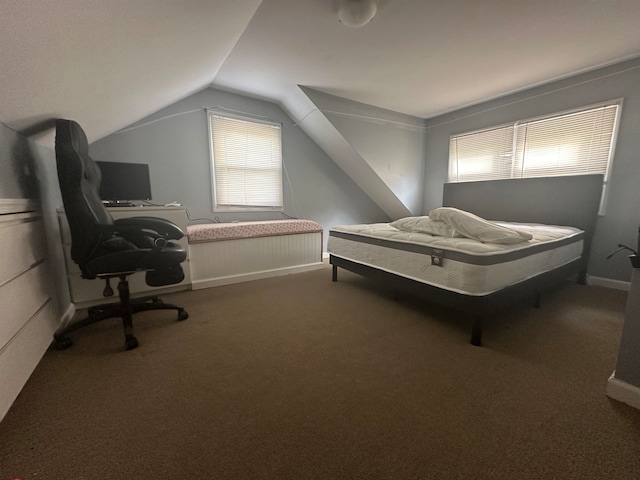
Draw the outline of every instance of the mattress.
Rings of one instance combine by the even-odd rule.
[[[583,252],[584,232],[574,227],[494,222],[500,225],[531,233],[532,240],[510,245],[485,243],[467,238],[451,238],[398,230],[386,223],[338,226],[330,228],[327,249],[332,255],[437,287],[468,295],[480,296],[489,294],[579,259]]]

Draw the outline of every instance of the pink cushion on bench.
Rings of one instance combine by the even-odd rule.
[[[195,243],[244,238],[285,235],[290,234],[323,232],[322,226],[316,222],[308,220],[290,219],[292,220],[283,220],[261,221],[230,223],[217,223],[189,225],[187,229],[188,243]]]

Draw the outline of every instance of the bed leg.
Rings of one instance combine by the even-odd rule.
[[[333,282],[337,282],[337,267],[336,265],[332,265],[332,280]]]
[[[476,316],[473,321],[471,339],[471,344],[475,346],[482,346],[482,338],[483,320],[483,316]]]
[[[581,285],[587,285],[587,273],[586,271],[582,271],[578,273],[578,276],[577,283]]]

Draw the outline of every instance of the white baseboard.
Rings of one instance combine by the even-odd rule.
[[[630,384],[619,379],[615,378],[615,371],[609,379],[607,384],[606,395],[616,400],[629,405],[637,409],[640,409],[640,387]]]
[[[302,265],[266,270],[222,277],[207,279],[197,280],[192,277],[192,289],[196,290],[218,286],[231,284],[267,278],[277,276],[304,272],[323,268],[323,262]]]
[[[597,286],[614,289],[626,291],[630,291],[630,282],[615,280],[601,277],[589,276],[588,279],[588,284],[590,285]]]

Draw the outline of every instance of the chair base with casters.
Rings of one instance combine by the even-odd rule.
[[[124,330],[126,350],[132,350],[138,346],[138,341],[133,332],[132,315],[139,312],[154,310],[177,310],[179,322],[188,318],[188,313],[183,307],[165,303],[156,295],[147,296],[134,299],[130,299],[129,283],[127,279],[128,275],[135,272],[128,272],[120,275],[101,275],[107,282],[104,292],[112,292],[109,283],[110,278],[119,278],[118,288],[119,296],[119,302],[115,302],[89,307],[87,317],[81,321],[75,322],[58,332],[54,333],[54,345],[56,349],[61,350],[68,348],[73,345],[73,341],[68,335],[76,330],[109,318],[121,318]]]

